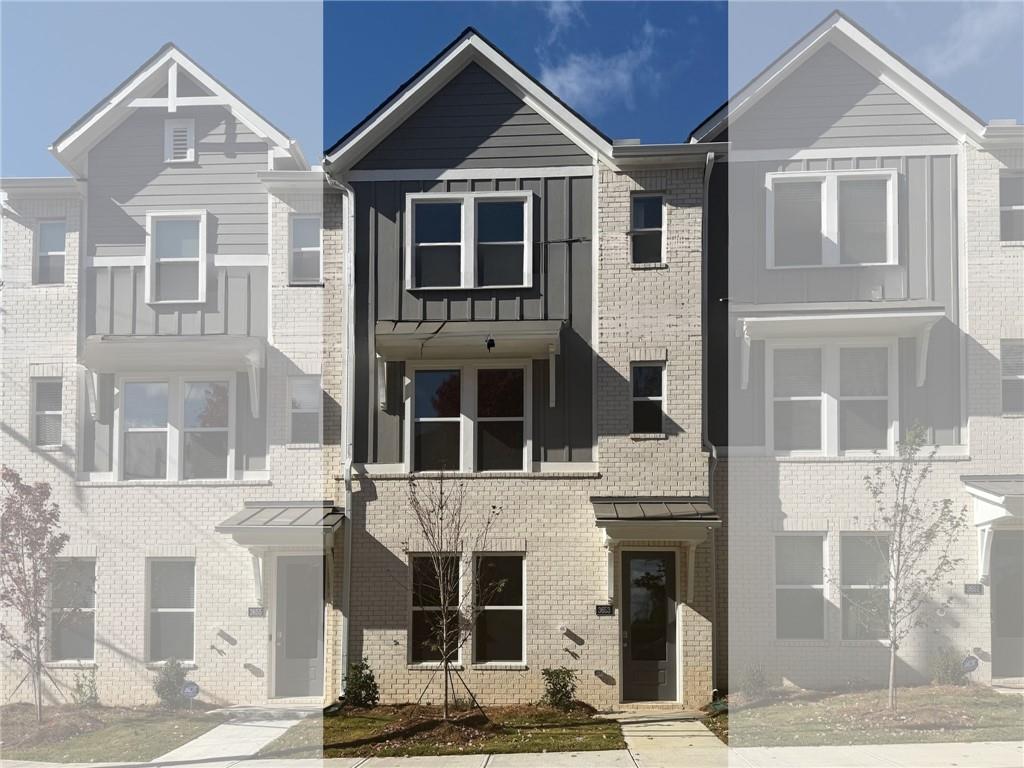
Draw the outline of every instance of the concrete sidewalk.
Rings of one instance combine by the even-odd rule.
[[[967,742],[953,743],[866,745],[813,747],[729,748],[730,766],[734,768],[1021,768],[1024,764],[1024,742]]]

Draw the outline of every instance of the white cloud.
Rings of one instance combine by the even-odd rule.
[[[540,79],[547,87],[572,106],[585,112],[599,113],[621,104],[631,111],[634,107],[633,93],[641,86],[641,76],[645,85],[656,85],[658,75],[650,65],[654,54],[655,42],[661,31],[646,21],[641,34],[625,51],[607,55],[595,53],[571,53],[560,63],[541,62]]]
[[[575,21],[585,22],[582,3],[578,0],[552,0],[541,5],[542,10],[550,25],[547,41],[548,46],[553,44],[564,30],[568,29]]]
[[[1021,23],[1021,6],[1015,2],[998,2],[990,3],[968,2],[962,4],[960,12],[947,31],[945,36],[923,49],[924,72],[933,77],[944,77],[961,72],[979,63],[1005,39],[1016,41],[1016,45],[1020,45]]]

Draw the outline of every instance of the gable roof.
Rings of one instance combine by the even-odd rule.
[[[192,59],[172,43],[168,42],[102,99],[97,104],[53,141],[48,149],[59,161],[74,172],[82,171],[81,160],[87,151],[131,114],[135,108],[152,108],[156,105],[151,97],[169,83],[172,75],[182,71],[210,95],[204,96],[181,96],[176,99],[176,105],[185,106],[213,105],[226,107],[242,123],[267,142],[281,154],[289,155],[300,169],[309,167],[297,143],[259,114],[226,86],[203,69]],[[174,105],[168,104],[169,113]]]
[[[825,45],[832,44],[918,108],[959,141],[970,141],[977,145],[981,143],[985,128],[982,120],[837,9],[791,46],[690,133],[690,142],[700,142],[714,139],[731,122],[739,117],[762,99]]]
[[[577,145],[589,154],[611,162],[612,140],[517,64],[471,26],[467,28],[411,77],[401,85],[368,115],[324,152],[325,164],[335,169],[347,170],[414,113],[469,64],[475,62],[572,140]]]

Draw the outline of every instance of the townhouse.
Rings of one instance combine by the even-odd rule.
[[[902,653],[906,676],[924,674],[938,638],[979,659],[976,680],[1019,677],[1022,487],[1020,258],[1024,155],[1020,126],[982,123],[838,13],[802,39],[679,145],[610,140],[476,31],[468,28],[310,166],[297,145],[174,46],[165,46],[52,144],[70,179],[3,179],[3,462],[52,486],[71,537],[61,567],[95,595],[51,635],[50,670],[56,681],[93,667],[105,703],[148,702],[155,668],[172,656],[186,661],[204,699],[217,702],[332,701],[351,661],[367,659],[388,702],[441,697],[425,613],[440,607],[417,597],[429,548],[409,507],[410,481],[461,484],[470,529],[493,520],[485,540],[449,553],[472,596],[485,576],[506,585],[468,627],[457,669],[483,702],[532,702],[543,693],[542,668],[568,665],[579,673],[581,698],[599,707],[652,699],[699,706],[750,668],[806,686],[872,680],[886,651],[844,590],[885,591],[872,577],[860,477],[919,421],[938,452],[928,494],[971,504],[972,527],[957,545],[956,601],[940,628]],[[4,666],[4,693],[18,684],[18,668]]]

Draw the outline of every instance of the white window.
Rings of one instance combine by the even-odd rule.
[[[148,661],[155,662],[165,661],[172,658],[181,661],[192,661],[194,657],[195,603],[195,560],[161,559],[149,559],[149,592]]]
[[[897,428],[896,345],[893,340],[881,341],[838,340],[820,344],[776,342],[767,348],[767,376],[766,431],[768,448],[774,453],[797,455],[806,454],[835,455],[893,451]]]
[[[121,388],[121,416],[123,428],[121,452],[122,477],[126,480],[163,479],[168,478],[169,398],[169,386],[167,381],[125,381]]]
[[[205,303],[207,258],[206,245],[206,211],[182,211],[172,212],[148,213],[146,243],[148,277],[146,285],[148,303]]]
[[[289,269],[289,283],[295,285],[320,285],[322,281],[322,255],[321,218],[317,216],[292,216],[291,221],[291,249]]]
[[[664,198],[662,194],[639,193],[633,195],[631,201],[631,262],[635,264],[656,264],[664,261],[664,248],[665,240],[663,231],[664,215]]]
[[[414,193],[406,196],[406,289],[418,289],[523,287],[532,285],[532,197],[530,192],[509,191],[466,193]]]
[[[36,255],[33,273],[33,283],[38,284],[62,284],[64,280],[66,249],[66,223],[62,220],[57,221],[42,221],[38,223],[36,242]]]
[[[195,146],[195,124],[193,119],[169,119],[165,121],[164,134],[164,161],[168,163],[191,163],[196,161]]]
[[[794,640],[823,639],[825,635],[824,554],[824,539],[822,535],[787,534],[775,537],[775,618],[777,639]]]
[[[289,442],[295,444],[320,444],[322,426],[322,394],[320,375],[301,375],[288,378],[290,409]]]
[[[411,663],[429,663],[442,661],[446,650],[451,661],[457,662],[461,656],[460,642],[461,638],[460,617],[461,611],[461,567],[459,554],[444,555],[412,555],[410,561],[412,591],[408,657]]]
[[[62,444],[62,380],[58,377],[36,377],[31,379],[31,393],[33,418],[32,431],[33,444],[38,447],[55,447]]]
[[[869,534],[842,534],[841,539],[841,596],[842,638],[852,640],[870,640],[888,637],[889,573],[888,536]]]
[[[632,434],[660,434],[664,432],[665,365],[661,363],[632,363],[631,368],[632,408]]]
[[[1001,376],[1002,386],[1002,414],[1024,414],[1024,339],[1001,339],[1000,344]]]
[[[407,404],[409,429],[406,455],[410,457],[411,471],[521,471],[529,465],[531,450],[530,419],[530,368],[528,364],[507,362],[502,364],[465,364],[461,366],[428,367],[424,365],[410,366],[409,372],[412,396]]]
[[[60,558],[55,561],[51,582],[49,655],[50,661],[93,660],[95,648],[95,560],[82,558]]]
[[[518,554],[487,554],[478,556],[474,588],[474,597],[477,614],[474,629],[474,661],[478,663],[525,663],[525,558]]]
[[[769,173],[766,177],[766,262],[769,269],[892,264],[898,262],[897,189],[896,169]]]
[[[1000,174],[1000,190],[999,194],[1000,216],[1000,240],[1009,242],[1014,241],[1024,241],[1024,171],[1017,170],[1013,171],[1002,170]]]
[[[231,454],[231,402],[229,381],[184,381],[184,398],[182,452],[182,475],[184,479],[225,478],[229,476],[229,458]]]

